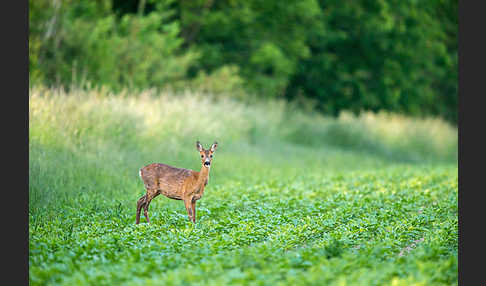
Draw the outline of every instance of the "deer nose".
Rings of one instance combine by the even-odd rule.
[[[210,166],[210,161],[205,161],[204,164],[206,166]]]

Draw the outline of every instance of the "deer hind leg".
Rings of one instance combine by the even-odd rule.
[[[148,190],[146,197],[145,204],[143,205],[144,209],[144,215],[148,223],[150,223],[149,217],[148,214],[148,210],[151,200],[159,194],[157,191],[153,190],[149,191]]]
[[[141,210],[145,203],[146,197],[146,195],[144,195],[137,201],[137,205],[136,220],[136,224],[139,224],[140,220],[140,214]]]

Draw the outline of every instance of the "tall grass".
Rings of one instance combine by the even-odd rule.
[[[353,166],[378,166],[400,162],[454,162],[457,156],[457,130],[438,119],[413,119],[397,115],[381,113],[377,114],[366,113],[357,117],[344,113],[338,118],[331,118],[316,114],[306,114],[281,101],[273,101],[250,105],[224,98],[215,99],[195,93],[189,93],[174,95],[169,93],[157,94],[151,90],[138,94],[112,94],[103,90],[82,91],[77,89],[67,94],[61,89],[32,88],[30,92],[29,102],[30,200],[32,207],[72,200],[66,197],[89,191],[100,192],[108,196],[124,190],[144,191],[136,178],[139,167],[152,162],[161,162],[187,168],[198,169],[199,165],[193,144],[197,139],[207,145],[215,141],[220,142],[216,167],[222,170],[212,179],[215,184],[233,178],[248,181],[270,176],[275,172],[274,165],[279,163],[278,175],[298,176],[306,173],[309,168],[321,169],[327,172]],[[101,191],[97,186],[111,186]],[[255,174],[256,165],[261,176]]]
[[[356,116],[348,112],[342,112],[337,119],[331,119],[320,115],[310,116],[303,114],[298,114],[290,118],[292,131],[288,134],[288,138],[291,142],[313,145],[318,145],[323,143],[349,149],[371,153],[392,159],[419,162],[430,161],[452,161],[457,160],[457,129],[441,119],[435,118],[418,119],[385,112],[376,113],[366,112]]]
[[[377,114],[366,112],[357,117],[345,112],[335,119],[318,114],[308,114],[292,108],[283,101],[271,101],[250,106],[228,99],[213,100],[209,97],[194,93],[174,95],[169,93],[157,94],[150,90],[133,96],[115,95],[103,90],[81,91],[74,91],[67,95],[61,90],[48,90],[40,88],[30,89],[29,107],[30,123],[30,136],[33,141],[43,144],[49,143],[80,147],[88,142],[97,141],[111,141],[120,146],[135,146],[147,151],[162,147],[168,148],[169,153],[176,152],[181,142],[192,141],[196,138],[208,142],[215,139],[234,144],[240,142],[256,143],[266,141],[280,141],[317,147],[328,145],[369,152],[394,159],[421,161],[432,160],[453,161],[457,159],[457,129],[442,120],[435,118],[418,119],[383,112]]]
[[[151,90],[138,94],[112,94],[103,90],[75,91],[35,88],[29,92],[29,280],[32,285],[61,284],[167,284],[181,285],[189,281],[207,284],[256,281],[269,284],[330,284],[341,276],[349,280],[351,285],[385,284],[393,279],[420,281],[428,285],[451,285],[457,278],[457,130],[438,119],[414,119],[385,113],[356,116],[344,113],[338,118],[305,113],[283,102],[275,101],[247,104],[224,98],[217,99],[195,93],[177,94],[157,94]],[[135,225],[135,203],[145,191],[137,170],[148,163],[159,162],[197,170],[201,166],[195,145],[197,139],[207,148],[215,139],[219,144],[211,170],[210,183],[204,197],[198,204],[198,223],[194,226],[188,223],[183,204],[178,201],[158,198],[150,206],[151,224]],[[426,241],[402,258],[397,258],[403,249],[419,238]],[[281,271],[295,274],[280,275]]]

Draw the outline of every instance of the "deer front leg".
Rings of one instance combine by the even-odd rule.
[[[196,219],[196,200],[193,198],[191,201],[191,206],[193,213],[193,223],[195,223]]]
[[[192,216],[193,218],[193,212],[191,204],[191,200],[189,199],[185,199],[184,202],[186,209],[188,213],[189,221],[192,221],[193,220]]]

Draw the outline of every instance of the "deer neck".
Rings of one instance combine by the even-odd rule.
[[[198,185],[204,185],[205,182],[209,175],[210,168],[203,166],[202,165],[201,170],[199,173],[198,181]]]

